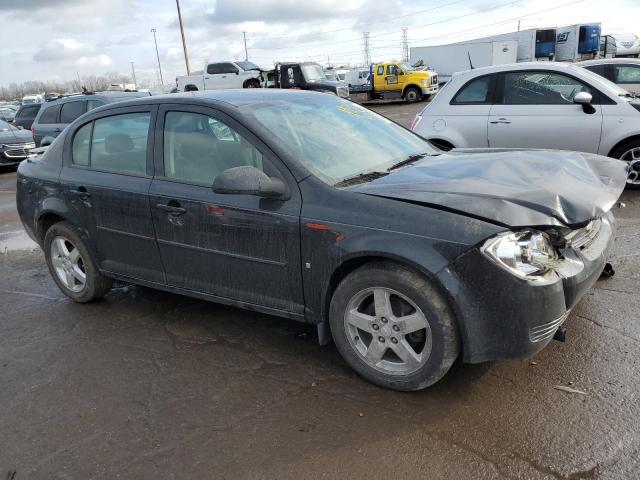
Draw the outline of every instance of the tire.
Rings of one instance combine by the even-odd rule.
[[[630,172],[626,187],[630,189],[640,189],[640,138],[637,138],[626,141],[614,148],[609,156],[618,159],[627,161],[630,165]]]
[[[184,89],[185,92],[189,92],[198,91],[198,88],[194,85],[186,85]]]
[[[412,391],[424,389],[440,380],[448,371],[460,352],[460,345],[454,316],[442,294],[423,276],[393,262],[375,262],[359,268],[348,275],[337,287],[331,300],[329,319],[333,338],[338,350],[349,366],[365,379],[381,387],[402,391]],[[376,299],[382,299],[375,305]]]
[[[426,95],[422,96],[422,101],[429,101],[432,97],[432,95]]]
[[[405,100],[409,103],[413,103],[421,101],[422,96],[421,92],[418,88],[414,87],[408,87],[405,91],[404,96]]]
[[[254,80],[249,80],[245,83],[245,87],[243,88],[260,88],[260,84],[258,80],[252,79]]]
[[[86,303],[100,299],[108,292],[112,285],[113,281],[100,273],[77,229],[67,222],[60,222],[52,225],[46,232],[43,244],[46,261],[51,275],[62,292],[77,303]],[[84,273],[84,282],[80,279]]]

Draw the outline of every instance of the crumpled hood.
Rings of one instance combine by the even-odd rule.
[[[561,151],[506,149],[468,149],[456,150],[437,156],[425,158],[414,164],[397,170],[384,177],[351,187],[350,191],[407,201],[461,213],[509,227],[536,226],[579,226],[608,211],[615,204],[625,187],[627,175],[627,162],[591,154]]]

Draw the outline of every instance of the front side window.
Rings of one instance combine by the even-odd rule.
[[[91,137],[91,131],[93,124],[92,122],[80,128],[76,133],[73,140],[72,151],[72,163],[76,165],[89,166],[89,156]]]
[[[593,95],[594,93],[589,87],[575,79],[564,75],[550,72],[523,71],[504,73],[504,84],[503,103],[514,105],[556,105],[573,104],[573,99],[579,92],[585,92]]]
[[[413,155],[436,153],[425,140],[385,118],[361,106],[331,95],[316,95],[305,98],[304,102],[269,102],[243,107],[243,112],[257,121],[276,142],[294,158],[331,186],[361,173],[375,172],[386,172],[389,167]]]
[[[44,109],[38,123],[43,124],[51,124],[58,123],[58,116],[60,111],[61,105],[55,105]]]
[[[484,76],[471,81],[462,87],[462,88],[456,95],[453,100],[452,104],[486,104],[491,102],[491,87],[492,83],[491,81],[492,77],[488,76]]]
[[[238,70],[233,64],[229,63],[223,63],[225,64],[220,64],[220,73],[227,74],[233,74],[238,73]]]
[[[84,113],[84,101],[71,101],[63,104],[61,109],[60,118],[60,123],[71,123],[81,115]]]
[[[123,114],[97,119],[94,123],[91,145],[90,167],[101,170],[113,171],[118,173],[141,174],[146,174],[147,141],[149,132],[150,112],[140,113]]]
[[[397,67],[394,65],[388,65],[387,68],[387,75],[395,75],[397,71]]]
[[[165,177],[190,183],[211,185],[217,176],[224,171],[231,168],[241,166],[252,166],[264,171],[263,158],[261,153],[249,142],[233,129],[224,123],[212,117],[202,114],[176,111],[167,113],[165,118],[164,135],[164,163]]]
[[[640,66],[630,65],[615,65],[615,83],[620,84],[640,84]]]

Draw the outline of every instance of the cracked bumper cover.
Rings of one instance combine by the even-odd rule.
[[[615,238],[615,222],[612,212],[604,214],[600,232],[590,245],[581,250],[566,248],[566,262],[544,282],[537,284],[518,278],[494,264],[477,249],[473,249],[438,274],[440,280],[454,301],[462,338],[464,361],[472,363],[508,359],[526,358],[540,351],[549,343],[558,327],[563,324],[570,311],[596,282],[604,268]]]

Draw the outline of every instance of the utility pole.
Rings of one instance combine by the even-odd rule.
[[[176,0],[177,9],[182,41],[184,55],[186,67],[187,75],[190,75],[190,69],[188,56],[186,44],[185,39],[183,24],[180,8],[179,0]]]
[[[402,27],[402,61],[404,62],[408,62],[409,60],[409,50],[408,46],[407,27]]]
[[[152,28],[150,31],[153,33],[156,52],[158,65],[159,69],[160,81],[161,85],[164,86],[163,78],[160,61],[157,42],[156,35],[156,29]]]
[[[248,61],[248,52],[247,47],[246,32],[243,31],[244,44],[245,52],[245,61]]]
[[[137,90],[137,82],[135,72],[134,63],[133,61],[129,62],[131,63],[132,74],[133,82]]]
[[[520,32],[521,28],[521,20],[518,20],[518,32]]]
[[[363,43],[364,65],[366,66],[370,65],[371,61],[370,52],[370,47],[369,38],[370,32],[363,32]]]

